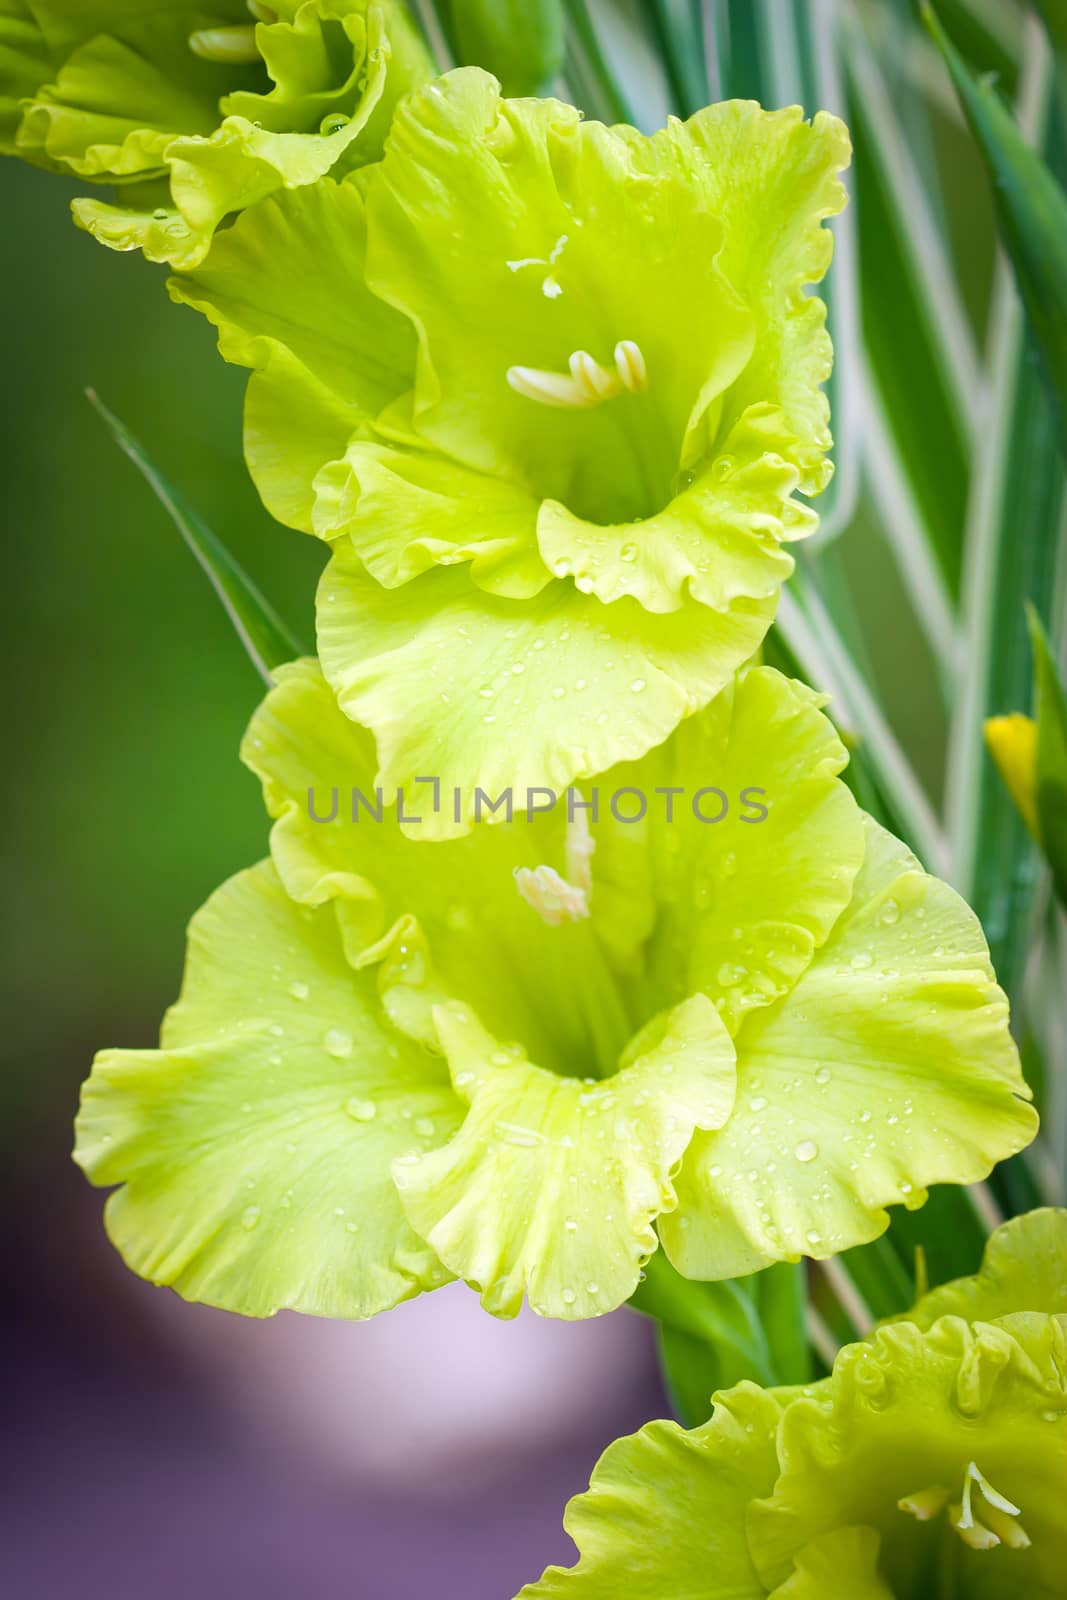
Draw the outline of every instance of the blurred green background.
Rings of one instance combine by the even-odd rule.
[[[83,392],[90,385],[143,439],[161,467],[226,539],[302,637],[311,639],[312,594],[321,557],[314,543],[277,527],[261,508],[240,460],[240,422],[244,374],[221,363],[207,324],[168,302],[163,271],[103,250],[71,224],[66,200],[78,187],[9,161],[1,169],[7,244],[0,265],[8,413],[2,441],[4,515],[8,520],[3,639],[17,748],[5,787],[5,971],[11,984],[4,1084],[10,1107],[0,1124],[7,1157],[36,1164],[41,1140],[67,1139],[78,1086],[96,1046],[154,1044],[162,1009],[176,996],[186,920],[215,885],[266,850],[259,787],[236,760],[238,741],[262,687],[203,577],[150,492],[112,442]]]

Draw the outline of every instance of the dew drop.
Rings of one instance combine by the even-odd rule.
[[[310,991],[308,985],[305,983],[297,981],[292,983],[289,988],[289,993],[294,999],[302,1001],[307,999]]]
[[[348,1100],[345,1105],[345,1112],[354,1120],[365,1123],[372,1121],[377,1113],[376,1103],[372,1100],[353,1097]]]
[[[803,1163],[808,1163],[816,1159],[819,1153],[817,1144],[811,1140],[803,1140],[796,1145],[795,1152],[796,1159]]]
[[[353,1044],[352,1037],[348,1032],[338,1029],[330,1029],[326,1034],[323,1042],[327,1053],[336,1059],[344,1059],[351,1055]]]
[[[831,1069],[827,1066],[823,1065],[818,1068],[815,1074],[815,1080],[818,1085],[825,1085],[831,1081],[832,1074]]]
[[[570,1305],[574,1304],[576,1297],[574,1290],[570,1288],[564,1288],[562,1292],[562,1299],[565,1304]]]
[[[421,1117],[416,1120],[414,1124],[415,1131],[421,1138],[430,1138],[434,1135],[435,1129],[435,1125],[432,1119],[428,1117]]]
[[[260,1207],[252,1205],[247,1207],[243,1212],[241,1218],[241,1225],[247,1231],[251,1231],[258,1225],[261,1215]]]

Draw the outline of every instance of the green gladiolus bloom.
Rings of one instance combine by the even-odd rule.
[[[154,0],[0,0],[0,149],[97,182],[121,185],[121,204],[85,199],[74,201],[75,220],[116,250],[141,248],[150,260],[191,268],[203,259],[222,220],[278,189],[294,189],[378,158],[397,99],[429,76],[430,63],[402,5],[385,0],[213,0],[205,4]]]
[[[271,860],[227,883],[193,922],[184,995],[165,1023],[161,1050],[104,1052],[83,1094],[77,1157],[95,1182],[120,1186],[107,1203],[109,1232],[132,1268],[191,1297],[256,1315],[284,1306],[338,1316],[366,1316],[454,1275],[476,1286],[491,1313],[513,1316],[525,1295],[539,1313],[566,1318],[596,1316],[628,1299],[658,1242],[686,1275],[732,1278],[782,1259],[827,1255],[880,1234],[890,1204],[920,1205],[930,1183],[972,1181],[1030,1140],[1035,1123],[978,923],[966,906],[861,812],[840,776],[846,754],[813,693],[766,668],[750,668],[652,755],[604,775],[595,816],[571,802],[430,846],[411,840],[374,786],[373,739],[343,715],[316,662],[285,667],[247,734],[244,757],[261,777],[273,823]]]
[[[690,1434],[669,1423],[656,1423],[611,1446],[594,1472],[589,1491],[571,1503],[565,1521],[582,1557],[573,1569],[550,1568],[519,1600],[664,1600],[953,1600],[1000,1600],[1014,1592],[1031,1600],[1060,1600],[1067,1560],[1067,1214],[1048,1211],[1017,1219],[993,1236],[982,1273],[926,1297],[911,1316],[840,1352],[832,1377],[807,1389],[761,1391],[746,1382],[717,1397],[713,1419]]]
[[[785,546],[816,525],[807,501],[830,476],[825,380],[832,362],[822,303],[804,291],[827,271],[833,241],[821,222],[842,207],[849,138],[837,119],[726,102],[648,138],[627,127],[608,129],[551,100],[504,100],[486,73],[466,68],[427,85],[398,109],[383,162],[348,180],[279,195],[242,216],[201,270],[174,280],[171,291],[217,323],[223,355],[255,369],[247,406],[246,457],[267,506],[279,519],[329,541],[334,553],[319,595],[320,659],[346,713],[376,735],[382,783],[391,789],[429,771],[462,788],[567,784],[643,754],[716,694],[761,642],[793,564]],[[423,833],[458,830],[423,810]]]

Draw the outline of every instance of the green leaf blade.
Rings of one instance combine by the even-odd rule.
[[[276,667],[308,653],[219,538],[171,487],[134,436],[90,388],[87,397],[105,423],[115,443],[135,465],[171,519],[186,544],[205,573],[258,673],[270,685]]]
[[[989,174],[1003,239],[1042,359],[1046,385],[1057,416],[1061,447],[1067,452],[1067,197],[1043,159],[1029,146],[991,82],[974,77],[947,36],[930,5],[923,6],[925,23],[940,51]]]
[[[1035,662],[1035,709],[1037,725],[1036,782],[1036,808],[1041,844],[1050,866],[1057,895],[1063,905],[1067,908],[1067,700],[1048,638],[1035,609],[1029,608],[1029,619]]]

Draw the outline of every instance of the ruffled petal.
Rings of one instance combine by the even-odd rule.
[[[880,1570],[893,1596],[936,1594],[939,1545],[955,1537],[948,1523],[952,1501],[959,1502],[972,1462],[997,1494],[1018,1508],[1018,1522],[1029,1541],[1028,1547],[973,1548],[962,1540],[952,1553],[958,1594],[989,1600],[1011,1591],[1039,1600],[1052,1600],[1061,1593],[1067,1538],[1062,1512],[1067,1489],[1067,1333],[1056,1318],[1034,1318],[1018,1331],[946,1317],[925,1332],[905,1323],[882,1329],[870,1343],[850,1346],[839,1354],[831,1384],[814,1399],[796,1398],[784,1411],[777,1441],[781,1470],[773,1495],[750,1506],[747,1523],[752,1556],[768,1588],[785,1581],[807,1547],[839,1528],[865,1526],[881,1535]],[[976,1490],[973,1516],[981,1522],[984,1501]]]
[[[866,851],[862,814],[840,776],[848,756],[815,694],[771,669],[760,667],[741,674],[704,711],[684,722],[672,739],[640,763],[611,775],[612,781],[650,796],[676,794],[669,812],[665,798],[651,807],[642,831],[606,819],[598,833],[597,888],[592,915],[607,941],[625,915],[650,927],[642,971],[633,975],[644,993],[663,1003],[699,990],[714,1000],[732,1036],[752,1009],[771,1004],[791,990],[849,902]]]
[[[796,1555],[796,1569],[788,1579],[773,1591],[772,1600],[827,1600],[830,1595],[849,1600],[897,1600],[878,1571],[880,1539],[874,1528],[846,1527],[832,1530],[812,1541]]]
[[[548,500],[541,506],[537,521],[538,544],[545,562],[556,577],[573,577],[577,587],[607,604],[629,595],[651,613],[678,611],[688,598],[719,611],[744,598],[772,599],[793,571],[793,559],[780,547],[785,519],[793,525],[794,513],[788,502],[797,481],[796,471],[783,462],[772,465],[761,460],[742,468],[713,468],[674,497],[664,509],[641,521],[606,527],[577,517],[558,501]]]
[[[258,69],[206,60],[189,49],[189,36],[205,15],[192,7],[87,4],[73,9],[35,2],[33,9],[59,67],[53,82],[40,88],[25,111],[17,136],[18,150],[31,158],[40,155],[80,176],[99,180],[128,179],[163,170],[168,143],[179,133],[209,134],[218,122],[218,98],[242,78],[253,84]],[[215,10],[247,18],[247,11],[233,0]]]
[[[731,1277],[753,1270],[770,1258],[824,1257],[874,1238],[888,1225],[888,1204],[920,1205],[930,1183],[976,1181],[1032,1139],[1037,1123],[1008,1026],[1008,1001],[996,984],[977,918],[948,886],[925,874],[905,847],[867,818],[867,855],[850,903],[828,939],[786,998],[747,1017],[738,1035],[738,1102],[728,1127],[720,1134],[695,1139],[678,1182],[679,1208],[660,1230],[666,1249],[680,1271],[697,1278]]]
[[[1067,1317],[1067,1208],[1042,1208],[1012,1219],[997,1229],[987,1242],[979,1273],[947,1283],[925,1294],[907,1314],[907,1319],[925,1330],[942,1316],[953,1315],[972,1321],[992,1321],[1019,1313],[1043,1313]]]
[[[167,183],[163,201],[133,190],[118,205],[82,199],[73,206],[76,222],[113,249],[141,248],[148,257],[188,271],[204,260],[220,222],[278,190],[313,184],[331,172],[337,177],[379,157],[399,97],[430,75],[430,61],[403,7],[390,0],[304,0],[254,28],[241,0],[224,0],[212,17],[194,5],[107,9],[80,32],[63,32],[68,50],[54,85],[41,89],[22,120],[18,136],[21,150],[101,181],[159,173]],[[189,42],[217,22],[234,23],[247,32],[248,61],[209,60]]]
[[[358,184],[328,181],[273,197],[243,215],[217,241],[208,261],[196,272],[170,280],[171,297],[202,312],[218,329],[220,351],[227,360],[260,370],[279,345],[334,395],[370,418],[407,389],[414,351],[413,337],[405,320],[382,306],[366,288],[363,271],[366,235],[364,202]]]
[[[403,451],[373,441],[354,439],[343,458],[324,467],[315,480],[314,532],[328,541],[345,535],[370,574],[386,588],[395,588],[437,565],[469,564],[470,577],[487,592],[511,598],[532,598],[552,580],[534,542],[538,507],[527,491],[429,452]]]
[[[745,1383],[716,1398],[715,1415],[702,1427],[687,1433],[671,1422],[655,1422],[610,1446],[594,1469],[588,1491],[570,1501],[563,1524],[579,1549],[580,1560],[572,1569],[549,1568],[538,1582],[525,1587],[517,1600],[688,1600],[761,1600],[766,1592],[750,1560],[744,1530],[745,1507],[752,1498],[770,1491],[778,1470],[774,1440],[782,1409],[774,1394]]]
[[[400,1157],[393,1170],[406,1212],[416,1230],[454,1271],[480,1290],[483,1306],[497,1316],[514,1316],[525,1294],[538,1314],[563,1318],[589,1317],[611,1310],[631,1296],[643,1265],[658,1245],[652,1220],[675,1203],[670,1178],[696,1127],[719,1127],[728,1117],[733,1098],[733,1050],[711,1003],[696,997],[641,1031],[616,1074],[600,1082],[560,1077],[531,1064],[518,1047],[505,1051],[464,1007],[439,1007],[434,1017],[457,1092],[471,1104],[466,1119],[451,1143],[431,1153]]]
[[[530,601],[505,600],[476,588],[463,571],[433,571],[395,591],[385,591],[343,547],[338,547],[320,585],[318,604],[319,659],[345,713],[371,729],[377,741],[381,784],[413,793],[412,812],[422,805],[426,837],[447,837],[469,829],[475,789],[497,796],[510,787],[521,809],[530,790],[546,787],[560,795],[573,783],[645,753],[728,682],[737,664],[756,648],[772,615],[773,601],[745,601],[720,614],[694,604],[668,618],[650,616],[630,601],[606,608],[569,585],[554,583]],[[463,821],[427,814],[414,780],[425,774],[437,775],[446,791],[461,790]]]
[[[377,966],[387,1002],[409,1031],[436,1043],[431,1007],[444,996],[465,1001],[498,1038],[517,1037],[544,1067],[575,1075],[612,1071],[634,1028],[586,921],[550,928],[519,895],[514,870],[565,862],[565,825],[558,813],[475,829],[464,838],[425,846],[416,825],[407,836],[399,824],[397,795],[378,791],[371,736],[343,716],[315,661],[302,661],[279,670],[277,685],[254,717],[241,752],[245,761],[263,780],[267,808],[276,820],[271,838],[272,856],[290,896],[311,907],[334,901],[348,958],[357,967]],[[405,816],[415,804],[419,790],[401,796]]]
[[[404,1218],[390,1174],[394,1159],[450,1134],[462,1113],[440,1061],[394,1030],[382,1008],[372,974],[355,974],[345,961],[332,910],[310,912],[288,899],[272,866],[263,863],[226,883],[193,920],[183,997],[165,1020],[161,1050],[115,1050],[100,1054],[82,1096],[76,1158],[95,1184],[119,1186],[106,1203],[109,1236],[133,1270],[190,1298],[256,1317],[287,1308],[334,1317],[365,1318],[445,1281],[449,1274]]]
[[[842,209],[847,198],[838,174],[849,164],[851,142],[843,122],[823,111],[807,123],[799,106],[768,112],[752,101],[729,101],[707,107],[684,123],[671,122],[655,139],[671,147],[708,207],[723,223],[722,271],[742,294],[755,322],[754,353],[726,398],[720,426],[726,436],[723,451],[738,462],[776,453],[799,470],[802,493],[818,493],[831,477],[828,401],[820,386],[831,372],[832,350],[822,301],[806,292],[806,285],[821,280],[829,266],[834,241],[822,222]]]
[[[34,94],[51,74],[51,60],[46,41],[27,0],[0,0],[0,153],[10,155],[17,154],[16,134],[23,115],[23,101]]]
[[[399,109],[385,157],[370,183],[368,277],[377,294],[408,314],[420,333],[416,418],[422,436],[475,468],[527,482],[540,498],[557,499],[602,523],[648,515],[670,500],[674,474],[688,464],[688,439],[746,364],[752,345],[752,322],[745,303],[718,268],[723,226],[663,147],[629,129],[582,123],[576,110],[551,100],[502,100],[496,81],[475,68],[439,78]],[[584,350],[610,370],[619,342],[636,344],[647,368],[645,392],[620,393],[606,403],[579,408],[537,404],[508,383],[512,368],[567,374],[572,353]],[[460,232],[479,241],[476,257],[451,247]]]

